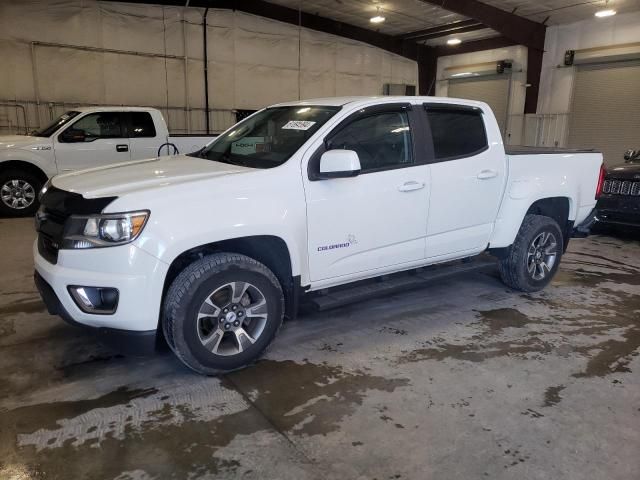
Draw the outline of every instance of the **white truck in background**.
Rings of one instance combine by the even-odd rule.
[[[215,135],[190,136],[170,135],[164,118],[158,109],[138,107],[89,107],[74,109],[63,114],[45,127],[35,131],[30,135],[0,136],[0,217],[28,216],[34,214],[38,207],[37,194],[48,178],[69,172],[171,154],[195,152],[207,144]]]
[[[213,374],[239,368],[256,360],[273,340],[285,316],[295,317],[299,300],[308,293],[380,276],[488,252],[497,257],[502,280],[513,289],[530,292],[545,288],[556,273],[570,238],[585,231],[603,184],[602,154],[590,150],[505,148],[496,119],[487,104],[465,100],[429,97],[359,97],[321,99],[281,104],[260,111],[230,128],[198,153],[150,160],[57,176],[44,187],[36,222],[38,239],[34,245],[35,282],[50,313],[94,330],[103,337],[137,354],[152,348],[161,335],[184,363],[200,373]]]

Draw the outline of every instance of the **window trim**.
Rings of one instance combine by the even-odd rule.
[[[122,112],[124,119],[125,132],[128,136],[125,138],[134,139],[148,139],[152,138],[154,139],[158,137],[158,134],[153,116],[150,111],[138,110],[133,111],[128,111]],[[133,122],[132,118],[134,113],[140,113],[149,115],[153,129],[153,136],[132,136],[133,128]]]
[[[66,144],[73,143],[90,143],[99,140],[105,140],[124,139],[128,140],[128,135],[127,129],[125,124],[126,118],[124,118],[124,112],[120,111],[95,111],[93,112],[89,112],[81,116],[74,121],[58,134],[56,140],[60,143]],[[69,130],[73,128],[75,124],[92,115],[106,114],[104,113],[113,113],[119,115],[120,125],[120,132],[121,136],[117,137],[97,137],[92,140],[88,142],[67,142],[62,139],[63,135]]]
[[[330,149],[328,148],[330,140],[346,127],[355,122],[371,116],[388,113],[407,113],[407,117],[410,129],[412,162],[407,164],[401,164],[373,169],[360,171],[357,176],[404,168],[411,168],[427,162],[417,160],[419,158],[416,146],[418,142],[417,137],[419,136],[422,142],[424,140],[417,127],[420,127],[420,120],[415,111],[411,103],[390,103],[388,104],[379,104],[365,107],[351,114],[342,120],[327,133],[323,139],[322,143],[310,157],[307,166],[307,173],[309,181],[316,181],[327,180],[327,177],[321,175],[319,171],[320,161],[320,156]]]
[[[428,163],[439,163],[474,157],[490,149],[489,140],[484,113],[481,108],[476,106],[445,103],[433,103],[425,102],[423,104],[422,115],[428,140],[431,146],[431,161]],[[433,140],[431,126],[428,116],[428,111],[438,111],[438,110],[446,112],[461,112],[480,113],[480,117],[482,121],[483,129],[485,140],[485,146],[482,148],[467,154],[440,158],[436,158],[435,151],[435,143]]]

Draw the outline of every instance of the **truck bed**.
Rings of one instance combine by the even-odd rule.
[[[515,146],[505,145],[505,151],[507,155],[520,155],[553,154],[562,154],[585,153],[601,153],[594,149],[561,148],[559,147],[543,147],[521,146]]]

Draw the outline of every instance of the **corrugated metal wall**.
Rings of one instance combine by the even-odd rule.
[[[572,147],[584,147],[595,148],[603,152],[605,163],[611,165],[623,162],[624,152],[628,149],[636,149],[640,147],[640,61],[624,62],[577,66],[572,106],[569,125],[568,145]]]
[[[0,56],[4,64],[0,72],[0,104],[17,104],[26,108],[27,129],[36,128],[64,110],[77,105],[136,105],[153,106],[162,110],[173,132],[203,132],[205,128],[202,26],[202,9],[99,2],[92,0],[2,0],[0,4]],[[234,109],[257,109],[276,102],[325,96],[382,94],[383,83],[417,84],[417,66],[415,62],[362,43],[238,12],[210,9],[208,17],[209,86],[212,128],[219,132],[235,122]],[[0,105],[0,132],[23,132],[25,128],[22,109]]]

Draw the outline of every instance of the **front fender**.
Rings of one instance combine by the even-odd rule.
[[[55,160],[46,158],[38,154],[39,150],[28,150],[21,148],[6,148],[1,150],[0,151],[0,168],[2,168],[3,164],[9,161],[21,161],[35,166],[41,170],[50,178],[57,174],[57,167],[55,163]],[[53,149],[49,152],[53,157]]]
[[[180,255],[190,249],[221,241],[254,236],[271,236],[281,238],[289,249],[292,274],[304,276],[306,249],[306,211],[300,174],[287,175],[286,169],[273,169],[204,180],[124,195],[108,206],[105,212],[113,212],[148,209],[151,213],[146,228],[135,244],[168,265]]]

